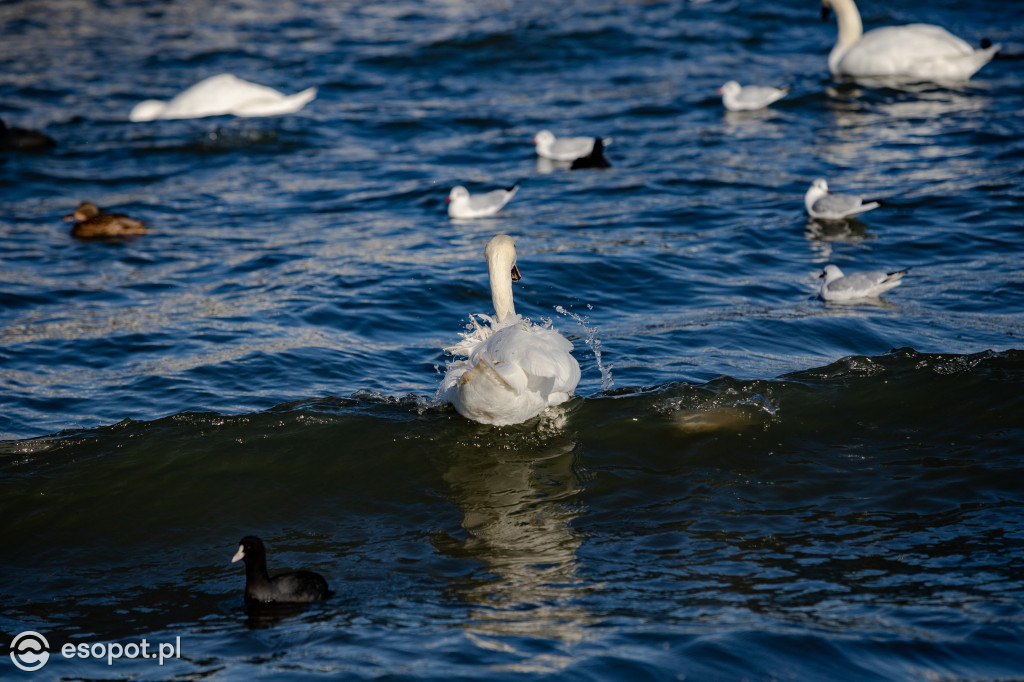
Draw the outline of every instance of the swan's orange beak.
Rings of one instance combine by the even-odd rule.
[[[513,282],[519,281],[521,278],[521,274],[518,269],[517,265],[513,264],[511,271],[511,277]]]

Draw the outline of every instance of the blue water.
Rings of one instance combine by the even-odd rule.
[[[865,27],[919,21],[942,24],[967,40],[1002,42],[1003,54],[962,86],[860,86],[832,81],[824,61],[837,31],[813,2],[531,3],[128,2],[78,3],[29,0],[0,4],[0,117],[9,125],[41,129],[59,142],[53,152],[0,155],[0,509],[5,550],[0,553],[0,676],[12,679],[335,677],[351,679],[658,679],[1003,680],[1024,678],[1024,352],[1024,89],[1020,2],[861,3]],[[539,420],[503,429],[472,424],[433,400],[451,346],[472,314],[492,311],[482,248],[498,232],[516,236],[522,280],[515,289],[517,311],[569,335],[584,374],[575,399]],[[127,113],[140,99],[165,98],[222,71],[290,93],[317,85],[318,98],[292,116],[128,123]],[[271,572],[300,567],[324,574],[337,594],[325,604],[277,618],[245,611],[242,570],[228,560],[247,533],[267,542]],[[818,273],[830,261],[847,270],[912,268],[902,285],[875,301],[835,306],[817,299]],[[571,171],[538,165],[530,139],[539,130],[610,137],[608,170]],[[84,199],[146,221],[152,233],[125,241],[75,241],[61,218]],[[836,190],[887,199],[887,205],[839,227],[808,222],[801,198],[819,175]],[[519,182],[522,190],[497,218],[451,222],[443,201],[455,183],[477,192]],[[166,661],[63,658],[62,644],[139,642],[181,642],[181,657]],[[730,79],[793,88],[766,112],[726,114],[715,89]],[[47,636],[52,659],[36,674],[16,670],[5,647],[25,629]]]

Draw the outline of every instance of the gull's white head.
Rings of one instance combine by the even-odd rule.
[[[805,194],[805,207],[808,213],[813,215],[812,208],[816,201],[829,194],[828,184],[824,178],[816,178],[811,184]]]
[[[454,202],[459,200],[468,199],[470,195],[467,189],[463,186],[454,186],[451,190],[446,202]]]
[[[722,85],[718,90],[719,94],[731,96],[737,95],[741,90],[741,86],[736,80],[731,80]]]
[[[545,129],[540,131],[534,136],[533,141],[535,145],[544,146],[550,146],[555,140],[555,135],[548,130]]]
[[[833,264],[827,264],[819,277],[824,280],[822,285],[826,285],[844,276],[839,267]]]

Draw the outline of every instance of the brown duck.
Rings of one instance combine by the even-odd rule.
[[[73,236],[83,238],[101,238],[118,237],[145,233],[149,230],[142,222],[118,213],[102,213],[98,207],[92,202],[81,202],[72,215],[65,216],[65,221],[77,220],[70,231]]]

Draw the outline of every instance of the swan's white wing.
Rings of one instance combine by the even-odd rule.
[[[909,76],[932,80],[955,80],[968,78],[990,60],[999,46],[993,46],[984,50],[975,50],[966,42],[941,27],[927,24],[908,24],[910,25],[883,27],[869,31],[843,55],[838,64],[840,73],[861,77],[882,76]]]
[[[468,354],[468,358],[451,364],[438,391],[438,400],[452,403],[462,415],[479,422],[500,425],[519,423],[535,416],[549,406],[563,402],[571,396],[580,378],[579,364],[571,354],[572,343],[550,328],[537,326],[516,316],[496,329],[474,323],[475,328],[463,336],[463,340],[448,351]]]
[[[557,332],[548,328],[525,323],[496,332],[477,352],[483,354],[497,365],[514,365],[524,372],[527,389],[547,396],[553,393],[571,394],[580,379],[579,364],[571,354],[573,346],[570,341]]]
[[[165,119],[198,118],[215,115],[232,114],[243,116],[270,116],[297,111],[316,96],[316,88],[310,88],[291,96],[286,96],[272,88],[242,80],[231,74],[221,74],[203,80],[187,89],[172,99],[159,117]]]
[[[297,112],[317,96],[317,87],[311,87],[298,93],[288,96],[283,96],[279,93],[274,97],[260,98],[244,101],[233,107],[230,113],[239,116],[249,117],[266,116],[274,116]]]

